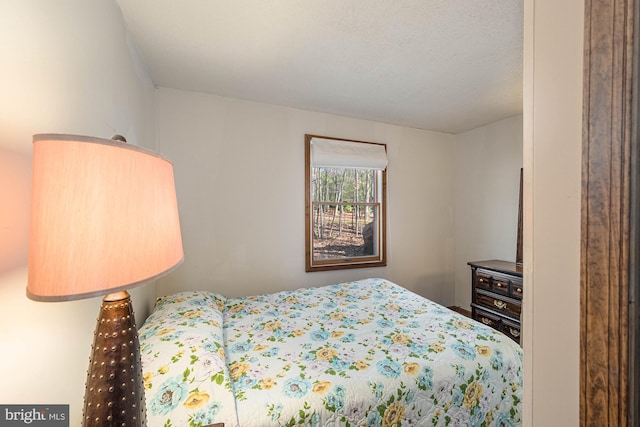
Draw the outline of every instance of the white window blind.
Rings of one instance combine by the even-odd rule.
[[[387,165],[387,159],[385,146],[380,144],[362,143],[350,141],[333,140],[314,137],[311,140],[311,162],[313,167],[336,168],[373,169],[384,170]]]

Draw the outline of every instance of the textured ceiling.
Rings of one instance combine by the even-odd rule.
[[[457,133],[522,113],[522,66],[523,0],[155,0],[117,0],[134,43],[144,59],[153,82],[159,86],[207,93],[444,132]]]

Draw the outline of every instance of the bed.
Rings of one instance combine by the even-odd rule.
[[[148,426],[206,426],[223,422],[225,427],[312,426],[513,426],[521,424],[522,374],[522,348],[509,338],[491,328],[467,318],[384,279],[368,279],[359,281],[249,297],[227,298],[216,293],[203,291],[183,292],[161,298],[139,332],[146,400]]]

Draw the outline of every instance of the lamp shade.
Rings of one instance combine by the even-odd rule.
[[[130,288],[162,276],[182,263],[183,253],[172,164],[161,156],[136,146],[116,141],[75,135],[42,134],[33,136],[33,169],[27,293],[29,298],[42,301],[72,300],[102,295]]]

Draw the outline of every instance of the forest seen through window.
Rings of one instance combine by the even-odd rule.
[[[316,260],[373,256],[378,255],[378,243],[376,237],[377,233],[380,204],[376,200],[376,175],[379,171],[368,169],[312,168],[312,194],[313,222],[313,255]]]

